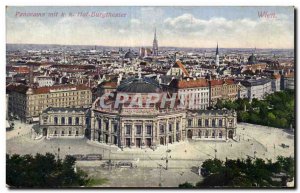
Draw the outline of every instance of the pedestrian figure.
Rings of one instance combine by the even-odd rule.
[[[188,150],[185,150],[185,154],[187,151]]]

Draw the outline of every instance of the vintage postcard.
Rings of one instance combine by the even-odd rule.
[[[208,7],[193,6],[185,7],[125,6],[121,7],[73,6],[6,6],[6,183],[8,188],[18,189],[53,188],[170,188],[178,189],[227,188],[295,188],[295,87],[295,8],[291,6],[249,7]]]

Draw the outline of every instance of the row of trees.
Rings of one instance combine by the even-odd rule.
[[[31,155],[23,155],[23,156],[15,154],[11,156],[7,154],[6,157],[6,182],[10,187],[15,188],[50,188],[69,187],[73,187],[84,186],[88,184],[90,180],[87,175],[83,171],[79,170],[75,171],[75,158],[71,156],[66,156],[64,160],[59,159],[57,160],[53,154],[48,153],[44,155],[38,154],[34,157]]]
[[[294,90],[287,90],[283,91],[277,92],[267,95],[264,100],[253,99],[251,103],[248,99],[238,99],[235,101],[224,101],[218,100],[214,108],[219,109],[225,108],[228,109],[233,109],[237,111],[238,118],[237,116],[238,121],[251,123],[282,128],[290,128],[291,124],[294,128],[295,122],[295,117],[294,104],[295,106]]]
[[[290,157],[281,157],[280,155],[274,163],[270,160],[265,161],[265,160],[259,158],[253,159],[239,160],[241,159],[234,160],[228,159],[224,162],[220,160],[216,159],[209,159],[203,162],[202,167],[208,174],[203,181],[199,182],[194,186],[193,184],[187,182],[178,186],[181,188],[198,188],[221,187],[244,187],[248,188],[255,187],[286,187],[287,182],[294,178],[295,173],[294,166],[294,158]]]

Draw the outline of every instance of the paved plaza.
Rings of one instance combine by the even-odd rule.
[[[100,186],[123,187],[158,187],[160,183],[164,187],[177,187],[179,183],[183,183],[186,181],[194,183],[200,181],[202,177],[197,174],[197,167],[201,165],[204,160],[216,157],[223,160],[227,158],[233,159],[238,158],[255,157],[273,159],[280,155],[294,157],[294,134],[280,129],[241,123],[237,126],[237,139],[225,142],[203,141],[187,141],[158,148],[154,151],[150,149],[124,149],[123,151],[116,147],[92,142],[86,139],[53,139],[49,140],[42,138],[43,139],[33,140],[31,127],[35,125],[24,125],[20,123],[16,123],[15,129],[7,132],[7,153],[11,154],[15,153],[20,154],[33,154],[50,152],[62,158],[68,154],[103,154],[103,161],[78,161],[76,166],[88,172],[91,177],[102,178],[106,178],[110,181]],[[116,163],[122,161],[130,162],[137,166],[136,168],[103,168],[101,165],[109,159]],[[168,157],[168,170],[166,170],[166,157]],[[283,148],[282,143],[289,147]]]

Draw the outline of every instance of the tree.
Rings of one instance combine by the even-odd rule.
[[[290,157],[278,157],[277,161],[273,163],[269,160],[265,161],[265,160],[259,158],[253,159],[248,158],[245,160],[239,160],[241,159],[233,160],[229,159],[224,162],[215,159],[213,160],[206,160],[203,164],[205,163],[205,169],[213,168],[213,171],[209,175],[204,177],[203,181],[197,183],[196,186],[197,188],[218,187],[279,187],[286,186],[286,182],[290,179],[294,177],[294,159]],[[281,173],[282,171],[288,175],[283,176],[279,182],[274,179],[275,175]]]
[[[216,173],[221,168],[223,163],[222,162],[221,160],[215,159],[209,159],[205,161],[204,161],[202,165],[203,170],[204,169],[209,173]]]
[[[36,154],[35,158],[31,155],[23,155],[23,156],[15,154],[11,156],[7,155],[6,158],[6,182],[9,186],[17,188],[48,188],[67,187],[71,187],[82,186],[88,183],[89,180],[84,172],[79,170],[77,173],[74,170],[75,158],[68,156],[63,160],[60,159],[56,160],[54,155],[46,152],[46,155]]]
[[[245,122],[247,122],[249,119],[249,113],[247,112],[241,111],[243,112],[239,112],[238,115],[238,121]]]
[[[182,184],[179,184],[179,188],[185,188],[190,189],[191,188],[195,188],[195,186],[193,184],[186,182]]]

